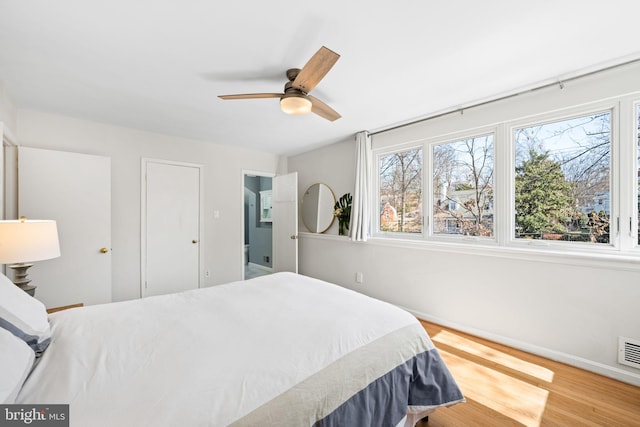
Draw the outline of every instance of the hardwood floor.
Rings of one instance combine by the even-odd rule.
[[[608,426],[640,426],[640,388],[512,348],[427,322],[421,321],[435,344],[466,397],[466,403],[440,409],[429,417],[429,421],[419,423],[417,427],[463,426]]]

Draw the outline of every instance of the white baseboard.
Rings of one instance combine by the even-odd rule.
[[[484,331],[468,327],[451,322],[420,312],[405,307],[401,307],[418,318],[492,341],[556,361],[618,380],[627,383],[640,387],[640,375],[615,367],[596,362],[573,355],[549,349]]]
[[[271,267],[266,266],[250,262],[249,261],[248,265],[254,268],[269,272],[273,272],[273,268]]]

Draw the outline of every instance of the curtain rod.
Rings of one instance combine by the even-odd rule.
[[[608,66],[562,79],[559,79],[555,82],[544,84],[512,93],[465,106],[458,107],[449,109],[433,115],[389,127],[372,132],[367,132],[370,136],[431,120],[451,114],[501,101],[519,96],[527,93],[531,93],[558,85],[563,90],[565,82],[569,82],[600,73],[635,63],[640,63],[640,57],[617,64]]]

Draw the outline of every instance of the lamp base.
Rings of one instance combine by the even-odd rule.
[[[14,278],[13,283],[31,296],[35,296],[35,291],[37,287],[34,285],[29,285],[31,279],[27,278],[28,274],[27,270],[34,265],[33,264],[17,263],[18,264],[9,265],[8,267],[14,270]]]

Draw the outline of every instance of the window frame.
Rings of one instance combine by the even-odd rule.
[[[505,241],[505,246],[520,247],[534,247],[543,248],[547,247],[579,252],[585,251],[590,252],[619,250],[618,236],[619,238],[618,221],[612,219],[619,218],[619,209],[618,205],[619,195],[618,186],[620,169],[617,159],[618,150],[617,146],[619,139],[617,128],[618,114],[619,107],[618,102],[606,101],[599,101],[583,106],[566,108],[559,111],[547,112],[523,119],[515,120],[505,123],[509,140],[504,142],[509,145],[508,160],[509,179],[508,183],[509,189],[509,228],[507,232],[508,241]],[[579,118],[603,112],[610,112],[610,145],[610,164],[609,177],[611,217],[610,232],[610,242],[606,244],[595,244],[583,242],[574,242],[543,240],[536,240],[516,239],[515,234],[515,134],[517,129],[530,127]]]
[[[376,212],[371,227],[371,243],[404,247],[436,247],[440,250],[460,251],[491,256],[522,257],[529,259],[543,259],[553,262],[570,262],[580,264],[586,257],[623,268],[640,269],[636,264],[640,255],[640,245],[637,241],[640,227],[637,201],[640,196],[637,182],[632,177],[638,174],[638,110],[640,106],[640,91],[628,91],[620,95],[579,102],[536,101],[537,110],[529,108],[529,113],[499,121],[500,117],[491,114],[483,114],[480,120],[470,120],[471,126],[456,126],[457,122],[443,124],[442,116],[425,132],[441,132],[424,138],[406,138],[410,142],[394,143],[395,139],[412,133],[399,131],[398,135],[385,135],[373,149],[374,160],[372,174],[375,184],[372,188],[372,200],[379,205],[379,166],[380,156],[400,151],[422,147],[423,163],[423,231],[412,235],[379,231],[380,221],[377,207],[371,206],[371,212]],[[586,116],[600,112],[611,113],[610,158],[610,199],[611,211],[610,242],[606,244],[539,240],[527,241],[515,238],[515,129]],[[432,165],[433,146],[490,134],[494,135],[493,144],[494,154],[493,194],[494,234],[493,238],[441,234],[435,235],[433,231],[433,198]],[[630,225],[625,232],[626,217],[630,218]],[[633,152],[626,146],[631,142]]]
[[[628,229],[629,240],[623,239],[621,245],[623,250],[640,251],[640,243],[638,242],[640,230],[640,214],[639,209],[640,195],[640,191],[638,183],[638,173],[640,173],[640,166],[638,160],[640,153],[640,133],[638,128],[640,125],[640,94],[635,94],[624,98],[621,102],[621,133],[623,133],[626,120],[629,120],[629,124],[625,127],[630,128],[629,136],[633,149],[628,162],[622,162],[622,167],[629,167],[629,173],[636,177],[632,184],[629,180],[628,186],[622,186],[628,182],[621,183],[621,193],[628,196],[626,197],[621,197],[621,201],[625,201],[630,198],[629,202]],[[626,221],[621,220],[621,234],[625,234],[625,225]],[[627,105],[630,111],[625,110]]]
[[[633,247],[640,250],[640,191],[638,183],[640,172],[640,166],[638,160],[640,156],[640,98],[636,98],[632,103],[632,124],[633,134],[632,138],[634,150],[632,158],[636,179],[633,186],[633,202],[634,206],[633,213],[630,217],[630,234],[634,242]]]
[[[398,145],[379,150],[374,151],[372,166],[374,168],[372,175],[374,181],[372,186],[374,197],[371,198],[372,204],[369,212],[373,212],[372,217],[371,226],[373,231],[372,236],[412,241],[419,240],[424,240],[426,234],[425,217],[423,208],[421,220],[422,222],[422,229],[420,233],[414,233],[387,231],[380,230],[380,212],[379,208],[380,204],[380,179],[379,166],[382,157],[399,152],[408,151],[418,149],[422,149],[422,178],[421,182],[423,195],[425,190],[424,184],[425,176],[424,163],[425,165],[425,154],[423,145],[412,141],[411,143]]]
[[[434,233],[434,194],[432,170],[433,172],[433,151],[435,146],[444,145],[480,137],[491,135],[493,136],[493,186],[495,190],[496,183],[496,177],[495,173],[496,169],[497,155],[496,145],[498,130],[496,126],[488,126],[440,136],[425,140],[425,149],[428,154],[428,158],[424,163],[429,165],[428,173],[423,173],[425,181],[428,174],[428,181],[423,194],[428,196],[428,200],[423,197],[423,213],[428,219],[422,221],[427,223],[427,232],[426,236],[429,240],[445,242],[482,242],[485,244],[493,245],[497,244],[496,217],[497,213],[494,189],[494,201],[493,237],[468,236],[452,234],[438,234]]]

